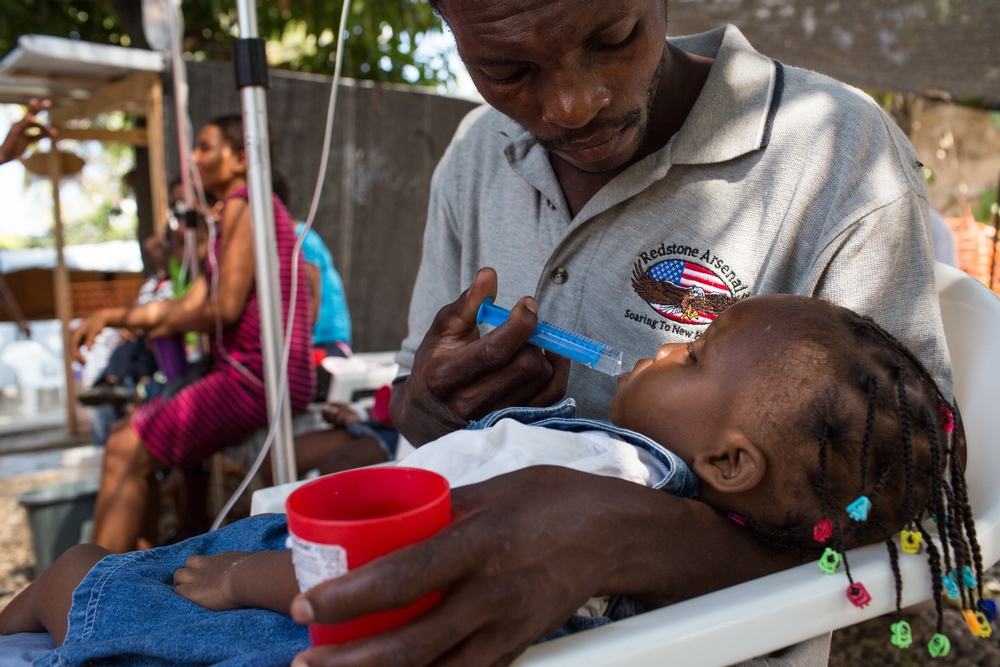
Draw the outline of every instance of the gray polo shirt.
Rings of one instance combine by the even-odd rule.
[[[677,48],[716,59],[703,90],[683,127],[662,149],[628,168],[597,193],[575,217],[571,216],[546,152],[523,127],[485,106],[468,114],[434,173],[423,252],[409,316],[409,333],[397,358],[405,374],[436,312],[459,296],[482,266],[495,267],[499,281],[498,304],[509,308],[524,294],[537,298],[541,318],[624,350],[626,369],[664,344],[698,338],[714,316],[710,299],[678,301],[676,287],[696,287],[716,299],[757,293],[788,293],[820,297],[870,316],[914,351],[950,397],[952,378],[935,289],[924,176],[915,152],[906,138],[867,94],[815,73],[784,66],[756,52],[734,25],[703,34],[670,40]],[[613,379],[573,363],[567,395],[577,398],[580,417],[605,418],[616,385]]]

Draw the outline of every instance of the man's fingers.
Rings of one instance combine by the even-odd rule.
[[[487,297],[495,300],[497,292],[497,276],[494,269],[486,267],[478,271],[471,286],[465,291],[460,296],[456,301],[440,310],[432,323],[429,332],[439,337],[454,337],[463,338],[476,329],[476,317],[479,307]]]
[[[464,544],[465,538],[462,528],[452,524],[433,537],[382,557],[336,579],[324,582],[296,597],[291,608],[291,615],[298,623],[333,623],[346,621],[373,612],[401,608],[421,598],[432,591],[446,587],[464,577],[475,563]]]
[[[525,296],[512,310],[509,320],[477,341],[450,351],[446,359],[436,364],[424,374],[425,384],[432,394],[440,398],[445,398],[457,387],[466,387],[490,374],[505,368],[534,332],[537,325],[537,316],[528,305],[538,308],[533,299]],[[531,377],[536,373],[532,372],[524,377]]]
[[[571,363],[568,358],[546,351],[545,357],[552,367],[552,373],[546,385],[524,404],[530,407],[546,407],[554,404],[564,397],[567,389],[568,379]]]
[[[477,419],[492,411],[515,405],[526,405],[548,384],[552,376],[552,368],[540,350],[529,345],[524,345],[508,362],[504,367],[467,385],[451,394],[448,402],[454,412],[467,420]]]
[[[439,658],[478,630],[485,615],[496,610],[489,608],[473,589],[460,588],[453,591],[432,609],[400,628],[374,637],[339,646],[317,647],[298,655],[291,667],[424,667],[436,663]],[[490,661],[481,660],[463,663],[467,667],[478,665],[488,666]]]

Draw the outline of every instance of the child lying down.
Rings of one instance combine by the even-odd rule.
[[[926,370],[909,351],[869,319],[819,300],[785,295],[765,295],[742,300],[720,315],[698,341],[666,345],[621,378],[610,409],[611,423],[573,419],[573,401],[542,409],[510,408],[420,448],[399,464],[439,471],[455,488],[532,465],[558,465],[629,480],[664,492],[710,504],[764,541],[815,553],[823,570],[833,573],[849,548],[886,540],[893,568],[898,572],[897,533],[906,552],[928,551],[938,603],[945,592],[961,598],[970,626],[982,632],[981,565],[957,447],[952,446],[953,412]],[[63,666],[116,659],[123,664],[167,664],[284,665],[310,644],[306,628],[286,615],[298,590],[282,514],[242,520],[220,531],[150,551],[113,555],[94,545],[79,545],[66,553],[0,613],[0,633],[48,631],[61,646],[34,664]],[[589,600],[559,632],[565,633],[606,623],[644,610],[628,597]],[[920,523],[927,516],[944,517],[942,549],[928,539]],[[860,607],[868,602],[863,583],[850,580],[846,595]],[[901,618],[893,627],[893,643],[910,645],[909,629]],[[948,650],[940,626],[929,646],[933,654]]]

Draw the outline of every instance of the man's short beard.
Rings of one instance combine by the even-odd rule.
[[[584,127],[577,130],[572,130],[556,139],[544,139],[536,137],[538,144],[551,153],[573,145],[592,137],[605,129],[617,129],[616,135],[622,134],[633,127],[637,127],[639,139],[635,153],[629,156],[629,161],[644,147],[649,131],[649,123],[663,70],[665,57],[661,56],[647,88],[645,109],[636,106],[616,118],[596,119]]]

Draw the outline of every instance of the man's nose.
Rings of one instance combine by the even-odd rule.
[[[604,85],[594,81],[586,72],[576,68],[567,68],[549,76],[543,83],[542,102],[542,118],[545,122],[567,129],[578,129],[584,127],[594,119],[601,110],[610,104],[610,91]]]

